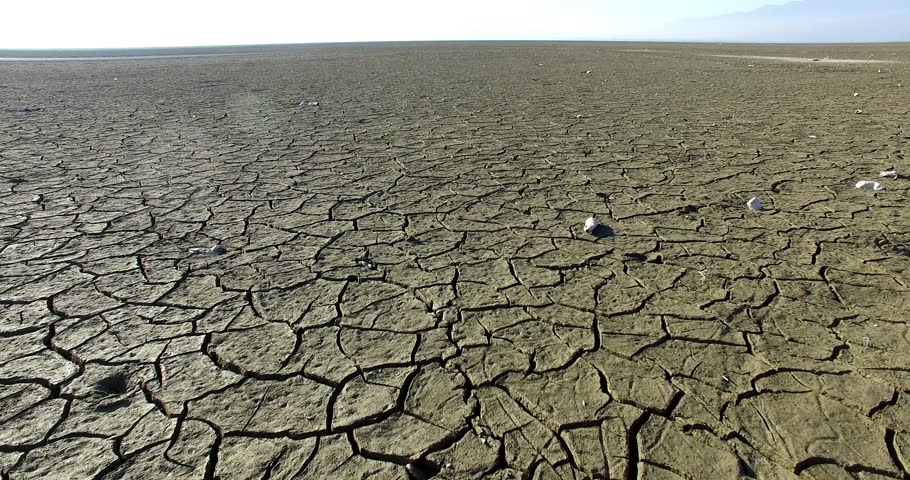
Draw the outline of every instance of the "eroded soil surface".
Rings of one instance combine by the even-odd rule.
[[[907,172],[910,46],[784,47],[476,43],[275,48],[251,55],[135,60],[0,63],[0,461],[4,479],[181,478],[191,479],[510,478],[782,479],[907,478],[910,465],[910,237],[909,180],[878,178],[889,166]],[[784,62],[755,56],[889,60],[897,63]],[[580,227],[593,212],[605,226],[595,237]],[[857,180],[881,180],[883,191],[856,190]],[[750,212],[744,203],[757,195],[767,210]],[[190,252],[214,245],[227,250],[221,256]]]

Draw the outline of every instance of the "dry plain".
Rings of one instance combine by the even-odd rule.
[[[877,178],[888,166],[909,172],[910,45],[758,46],[585,43],[443,43],[271,47],[218,56],[0,63],[0,467],[4,479],[318,479],[390,478],[907,479],[910,466],[910,180]],[[607,228],[590,237],[580,227],[593,212]],[[882,180],[883,191],[857,191],[857,180]],[[752,213],[744,205],[756,195],[767,209]],[[224,255],[189,254],[219,243]]]

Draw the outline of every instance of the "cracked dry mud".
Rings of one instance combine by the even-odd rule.
[[[406,463],[417,476],[440,478],[763,478],[907,478],[910,465],[910,333],[906,324],[910,263],[910,180],[885,180],[884,192],[857,191],[853,184],[893,165],[906,172],[909,52],[907,46],[815,47],[640,46],[616,44],[480,44],[277,47],[249,55],[197,58],[0,64],[0,462],[3,478],[187,478],[226,479],[407,478]],[[803,64],[711,54],[891,59],[890,64]],[[583,234],[581,223],[593,213],[614,233],[601,239]],[[225,255],[190,255],[188,249],[224,245]],[[744,206],[755,195],[769,208],[757,214]]]

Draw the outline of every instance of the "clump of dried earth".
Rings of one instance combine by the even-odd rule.
[[[891,166],[910,172],[906,157],[910,50],[907,45],[799,47],[666,46],[610,44],[478,43],[277,47],[228,56],[0,64],[0,464],[4,479],[221,478],[575,478],[907,478],[910,465],[909,180],[885,180],[886,191],[858,191],[853,184]],[[582,222],[593,213],[611,232],[599,238],[582,233]],[[889,60],[893,63],[786,62],[781,57]],[[744,204],[759,196],[767,210],[753,213]],[[224,255],[188,254],[218,244]]]

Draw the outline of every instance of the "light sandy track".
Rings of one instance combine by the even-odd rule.
[[[803,63],[816,63],[839,64],[885,64],[898,63],[898,61],[892,60],[858,59],[820,58],[808,58],[784,56],[752,55],[708,55],[719,58],[735,58],[746,59],[767,60],[784,62]]]
[[[910,459],[910,338],[907,305],[910,295],[910,180],[889,181],[882,192],[856,191],[852,184],[892,165],[907,172],[907,66],[769,64],[751,68],[721,58],[624,52],[636,45],[526,44],[331,46],[269,51],[267,55],[117,62],[0,64],[0,461],[4,479],[118,478],[296,479],[406,478],[405,463],[434,478],[906,478]],[[845,55],[910,56],[906,46],[844,47]],[[580,232],[582,223],[593,211],[615,234],[596,240]],[[782,50],[691,47],[693,53],[793,55]],[[225,256],[188,255],[189,248],[223,244]],[[769,208],[765,213],[748,212],[744,202],[757,194]]]

